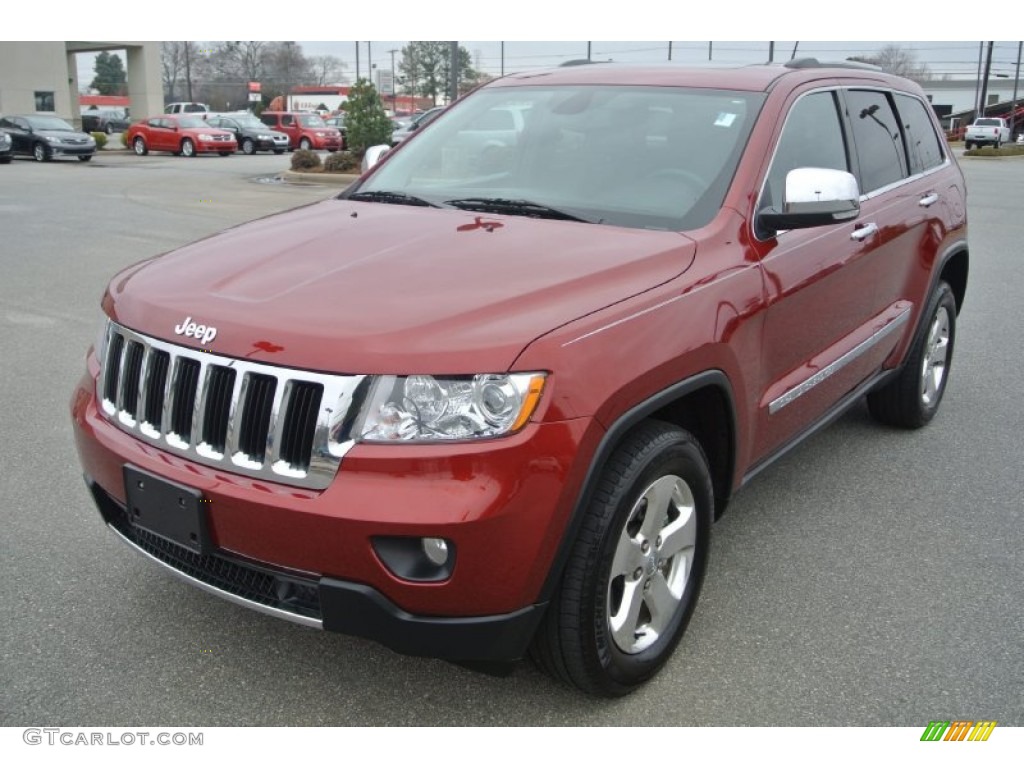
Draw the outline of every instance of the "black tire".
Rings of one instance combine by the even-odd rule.
[[[286,151],[282,149],[275,149],[274,152],[275,155],[280,155],[284,153]]]
[[[132,147],[136,155],[141,156],[147,155],[149,151],[144,139],[142,136],[136,136],[132,141]]]
[[[1001,146],[1001,142],[1000,140],[996,140],[993,145],[996,150],[998,150]]]
[[[33,156],[36,161],[41,162],[51,161],[52,157],[45,144],[41,142],[36,142],[33,146]]]
[[[909,429],[919,428],[931,421],[939,408],[948,380],[954,350],[957,310],[955,297],[949,285],[941,280],[934,291],[922,316],[922,322],[903,366],[899,373],[880,388],[868,394],[867,400],[870,412],[875,419],[884,424]]]
[[[635,428],[617,448],[605,466],[574,543],[559,586],[532,644],[531,657],[547,673],[588,693],[608,697],[625,695],[655,675],[670,657],[692,616],[706,571],[714,506],[712,480],[704,452],[691,434],[665,422],[647,421]],[[667,502],[662,514],[647,516],[650,502],[655,497]],[[681,540],[679,536],[692,537],[693,544],[667,554]],[[659,593],[670,598],[666,610],[656,611]],[[668,531],[664,543],[660,534]],[[621,647],[624,641],[635,647]]]
[[[108,124],[104,127],[104,131],[107,136],[111,135],[115,132],[114,131],[113,127],[109,124]]]
[[[242,152],[246,155],[251,155],[255,154],[256,150],[255,144],[251,138],[244,138],[241,145]]]
[[[310,140],[305,137],[300,138],[299,147],[301,149],[308,150],[312,150],[312,144]]]
[[[222,151],[223,152],[218,152],[219,155],[223,157],[224,157],[228,156],[232,154],[232,152],[228,152]]]
[[[181,154],[186,157],[195,157],[196,153],[195,146],[191,139],[187,138],[182,140],[180,147]]]
[[[88,162],[92,160],[93,156],[94,155],[87,155],[83,156],[78,156],[78,160],[81,162]]]
[[[0,164],[8,164],[12,162],[12,156],[9,155],[7,156],[0,157]]]
[[[971,150],[973,145],[971,141],[965,141],[965,150]]]

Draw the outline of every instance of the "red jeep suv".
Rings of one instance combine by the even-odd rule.
[[[318,114],[299,112],[277,112],[265,111],[259,116],[262,122],[274,130],[288,135],[290,140],[290,149],[325,149],[331,151],[340,151],[343,147],[342,133],[336,128],[328,126]]]
[[[105,522],[126,544],[185,580],[224,598],[308,626],[374,638],[399,652],[482,664],[532,657],[551,674],[594,695],[623,695],[651,677],[669,659],[695,608],[707,566],[713,522],[738,490],[763,468],[863,397],[880,422],[912,429],[934,418],[947,384],[968,271],[964,181],[919,86],[878,70],[800,62],[719,70],[656,66],[579,66],[503,77],[450,107],[418,140],[401,144],[339,197],[250,223],[126,269],[112,280],[101,304],[106,317],[70,406],[85,479]],[[488,132],[497,111],[521,113],[519,131]]]

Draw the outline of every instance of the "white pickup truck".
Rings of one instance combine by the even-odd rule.
[[[1003,143],[1010,141],[1010,132],[1006,120],[1002,118],[984,117],[976,119],[967,129],[965,136],[965,149],[970,149],[974,146],[982,147],[986,145],[992,145],[997,148]]]

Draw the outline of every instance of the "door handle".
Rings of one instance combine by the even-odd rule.
[[[919,205],[923,207],[928,207],[932,205],[937,202],[939,198],[938,194],[934,192],[928,193],[919,200]]]
[[[877,224],[873,223],[869,223],[856,229],[852,232],[850,236],[852,240],[862,241],[879,231]]]

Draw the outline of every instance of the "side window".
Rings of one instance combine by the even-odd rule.
[[[850,121],[859,159],[861,192],[868,193],[904,178],[908,174],[899,124],[885,93],[876,91],[851,90],[846,93]]]
[[[289,126],[293,125],[294,121],[293,116],[289,115],[285,115],[281,117],[281,124],[284,126]]]
[[[276,121],[275,116],[269,115],[261,115],[260,120],[266,125],[271,127],[275,125]]]
[[[849,165],[846,147],[834,92],[817,92],[799,98],[790,110],[785,122],[766,181],[760,208],[773,206],[778,208],[782,206],[786,174],[793,169],[805,167],[834,169],[848,171]]]
[[[904,131],[911,174],[920,173],[941,164],[944,159],[944,154],[926,107],[917,98],[897,93],[894,98]]]

